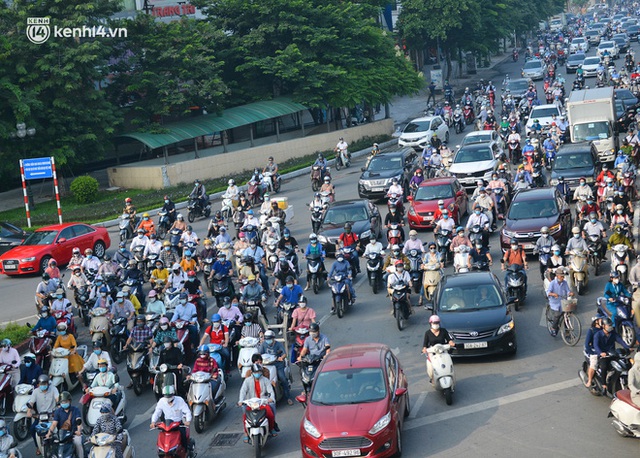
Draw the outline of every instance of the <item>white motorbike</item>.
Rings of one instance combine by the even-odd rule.
[[[611,258],[611,271],[619,274],[621,283],[625,284],[627,280],[628,276],[628,258],[627,253],[628,247],[622,244],[618,244],[612,247]]]
[[[100,433],[90,437],[90,441],[92,447],[87,458],[111,458],[115,456],[115,448],[117,440],[117,436],[104,433]],[[127,430],[123,430],[122,434],[123,436],[121,443],[121,447],[123,452],[123,458],[135,458],[135,451],[131,442],[129,434]]]
[[[252,363],[251,358],[253,354],[257,354],[258,352],[259,339],[252,337],[244,337],[238,341],[239,346],[241,347],[238,356],[237,364],[241,379],[243,379],[251,373],[251,367]]]
[[[80,380],[75,377],[72,378],[69,372],[69,363],[68,358],[71,354],[70,350],[60,347],[51,350],[52,361],[49,370],[49,376],[51,380],[51,385],[57,388],[59,392],[64,391],[72,391],[80,384]],[[79,354],[84,360],[87,349],[85,345],[81,345],[76,348],[76,353]]]
[[[619,390],[615,395],[611,403],[609,417],[612,417],[612,424],[615,430],[622,436],[640,438],[640,406],[631,399],[631,390]]]
[[[454,249],[454,261],[453,259],[454,271],[457,273],[465,273],[470,271],[471,261],[469,253],[470,253],[470,247],[466,245],[460,245]]]
[[[234,210],[237,206],[238,199],[237,195],[233,196],[226,193],[222,195],[222,204],[221,213],[225,220],[229,220],[232,217]]]
[[[88,395],[91,399],[83,406],[83,422],[85,434],[89,434],[92,430],[101,414],[100,409],[104,404],[111,405],[111,401],[108,397],[111,393],[111,389],[103,386],[99,386],[90,388]],[[126,409],[126,397],[123,390],[119,388],[120,400],[114,410],[114,414],[118,417],[123,426],[127,420],[125,409]]]
[[[249,439],[249,443],[254,449],[256,458],[261,456],[261,450],[264,446],[269,436],[269,425],[265,410],[261,408],[269,404],[268,399],[262,398],[251,398],[241,402],[247,409],[244,424],[244,429],[247,433]]]
[[[187,402],[191,407],[194,426],[197,433],[202,433],[207,422],[211,422],[226,406],[226,400],[225,396],[226,384],[224,378],[224,374],[222,369],[218,369],[217,377],[212,381],[211,373],[199,371],[191,374],[190,378],[191,382],[187,398]]]
[[[427,264],[425,268],[423,275],[423,285],[425,298],[427,302],[432,302],[434,297],[435,292],[440,281],[442,277],[442,271],[438,264]]]
[[[168,288],[165,293],[164,298],[164,302],[167,312],[172,312],[177,306],[179,302],[179,297],[181,290],[174,288]]]
[[[447,405],[452,405],[452,397],[455,387],[455,375],[452,360],[450,353],[451,347],[447,344],[437,344],[427,348],[427,372],[435,389],[443,393]]]
[[[269,370],[269,379],[274,387],[274,390],[276,398],[276,402],[282,399],[284,394],[281,383],[279,383],[277,376],[277,369],[275,365],[277,358],[275,355],[267,354],[262,354],[263,366]],[[285,359],[283,361],[285,365],[285,375],[290,384],[292,379],[288,359],[285,355]]]
[[[28,438],[31,420],[27,415],[28,408],[27,403],[28,403],[34,388],[32,384],[18,384],[15,388],[13,407],[13,410],[15,414],[12,425],[12,432],[15,439],[20,442]]]
[[[578,294],[580,295],[584,294],[589,281],[588,262],[588,251],[582,251],[572,250],[570,253],[569,265],[571,282],[575,287]]]

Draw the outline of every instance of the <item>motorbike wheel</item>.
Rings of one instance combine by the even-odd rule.
[[[620,335],[624,342],[630,347],[634,345],[636,340],[636,332],[633,326],[630,326],[626,324],[622,324],[620,327]]]
[[[396,321],[398,330],[400,331],[404,330],[406,326],[406,322],[403,311],[402,312],[401,307],[396,309],[396,314],[395,312],[396,317]]]
[[[314,294],[318,294],[319,290],[319,281],[317,277],[313,277],[312,279],[313,289]]]
[[[82,317],[84,326],[87,327],[89,326],[90,322],[90,316],[85,312],[83,312],[83,316]]]
[[[445,396],[445,401],[447,405],[452,405],[452,400],[453,402],[452,395],[453,393],[451,389],[450,388],[443,390],[444,398]]]
[[[344,305],[343,307],[344,302],[345,301],[341,300],[337,303],[336,304],[334,299],[334,301],[337,315],[340,320],[344,315]]]
[[[372,289],[373,294],[377,294],[379,289],[379,282],[377,277],[375,277],[371,283]]]
[[[593,262],[595,276],[598,276],[600,272],[600,263],[598,258],[596,257],[598,256],[594,256],[594,264]]]
[[[211,213],[211,209],[209,208],[207,208],[204,213],[205,218],[209,218]]]
[[[195,221],[195,213],[191,211],[189,211],[188,214],[188,220],[191,224],[192,223]]]
[[[417,294],[419,293],[421,288],[422,288],[422,285],[420,281],[415,281],[414,284],[413,288],[415,293]]]
[[[260,458],[261,456],[261,445],[260,436],[258,435],[254,435],[253,438],[253,443],[254,457],[256,458]]]
[[[335,161],[335,167],[337,171],[341,170],[341,169],[343,165],[340,158],[338,156]]]
[[[114,361],[118,364],[122,362],[123,360],[123,353],[122,351],[123,343],[121,339],[117,339],[112,345],[113,346],[113,350],[111,354]]]
[[[314,192],[318,192],[319,188],[320,190],[319,182],[316,180],[312,180],[312,184],[311,182],[312,187],[312,191]]]
[[[127,240],[127,237],[126,232],[121,232],[120,235],[120,241],[122,242]]]
[[[580,321],[576,315],[572,314],[569,314],[564,316],[561,320],[560,325],[560,331],[562,339],[566,345],[571,346],[575,346],[578,342],[580,338],[581,334],[581,325]]]
[[[163,240],[165,237],[167,232],[165,227],[163,226],[165,225],[160,225],[157,230],[157,235],[159,239]]]
[[[134,393],[138,396],[142,394],[143,390],[143,377],[144,376],[140,375],[133,380],[133,389]]]
[[[196,416],[193,418],[194,422],[195,431],[200,434],[204,431],[206,422],[205,414],[204,410],[200,415]]]
[[[20,442],[26,440],[29,435],[29,432],[31,424],[31,419],[25,417],[18,421],[19,422],[14,422],[12,430],[14,437]]]
[[[576,290],[578,295],[582,295],[585,293],[585,289],[584,282],[582,281],[576,281]]]

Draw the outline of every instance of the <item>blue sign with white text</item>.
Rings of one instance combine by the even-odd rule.
[[[49,157],[41,157],[43,158],[24,159],[22,162],[24,170],[25,180],[35,179],[45,179],[53,177],[53,172],[51,158]]]

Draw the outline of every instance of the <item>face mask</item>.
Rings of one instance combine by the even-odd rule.
[[[178,269],[174,270],[173,269],[173,273],[176,275],[178,275],[180,272],[180,270]]]
[[[248,327],[249,325],[250,327],[252,323],[250,322],[245,322],[244,325]]]
[[[117,302],[119,303],[123,303],[124,302],[124,298],[117,298]]]
[[[183,299],[182,299],[179,301],[181,305],[182,303],[183,305],[186,304],[187,300]]]
[[[76,274],[75,272],[75,276],[80,276],[81,274],[81,272],[77,272]]]
[[[168,397],[164,398],[168,400],[166,401],[170,404],[172,404],[174,400],[174,398],[172,395],[171,397]]]
[[[319,337],[318,336],[318,332],[310,332],[310,336],[313,338]]]
[[[164,203],[167,204],[169,203],[169,200],[165,200]]]
[[[220,323],[218,322],[214,322],[213,324],[213,328],[215,329],[219,329],[220,327]]]
[[[170,247],[166,247],[163,249],[167,252],[170,251]]]
[[[168,326],[166,325],[162,325],[159,327],[163,330],[167,330],[168,328]]]
[[[39,385],[39,389],[44,392],[45,391],[48,389],[48,385]]]
[[[148,221],[150,219],[146,217],[142,219],[145,221]]]
[[[617,284],[619,283],[619,279],[613,279],[612,282],[613,284]]]
[[[438,205],[439,208],[442,209],[444,208],[444,205]]]
[[[87,255],[86,258],[88,259],[92,259],[93,255]]]
[[[59,331],[58,334],[61,335],[66,335],[66,331]]]
[[[265,339],[265,342],[269,345],[270,345],[275,341],[272,339]]]
[[[262,374],[260,373],[254,373],[252,374],[255,379],[259,379],[260,378]]]
[[[343,257],[339,257],[335,259],[339,262],[345,261],[344,260],[344,258]]]
[[[618,210],[617,213],[618,215],[622,215],[623,213],[623,211],[622,210]]]
[[[443,214],[443,219],[445,219],[445,220],[449,218],[449,216],[445,214],[444,216]]]
[[[231,308],[231,304],[229,303],[228,303],[223,306],[227,309],[230,309]]]
[[[283,258],[279,258],[279,261],[283,263],[286,262],[286,258],[282,257]]]
[[[49,284],[49,280],[44,280],[43,283],[44,281],[45,285],[48,285]]]
[[[580,186],[584,186],[587,184],[584,182],[580,182]]]
[[[101,297],[106,297],[107,293],[106,293],[102,292],[104,293],[100,293]]]
[[[66,402],[65,403],[61,403],[60,406],[64,409],[66,410],[67,409],[70,407],[70,403]]]
[[[230,305],[230,307],[238,307],[238,304],[240,303],[236,302],[232,302]]]
[[[414,235],[410,236],[411,241],[412,240],[416,240],[416,236],[412,236]]]
[[[287,287],[290,289],[292,289],[294,285],[291,283],[287,283]]]
[[[32,362],[26,362],[25,365],[26,367],[30,367],[32,366]]]
[[[554,251],[554,255],[558,256],[562,253],[560,251]]]
[[[127,250],[124,248],[120,248],[120,252],[124,252]]]
[[[172,345],[171,343],[164,343],[164,348],[166,349],[170,349]]]
[[[255,249],[257,246],[257,244],[253,243],[251,243],[251,247]]]
[[[580,238],[580,234],[574,234],[574,238],[576,239]]]
[[[479,210],[475,210],[474,212],[476,215],[480,215],[481,212]]]
[[[60,299],[58,300],[62,299],[62,297],[64,296],[60,295],[55,296],[58,298],[56,299]]]
[[[94,354],[99,355],[103,352],[102,351],[101,349],[96,349],[95,351],[94,349]]]
[[[195,278],[190,278],[187,280],[191,282],[195,281]]]
[[[431,325],[431,328],[435,330],[439,330],[440,328],[440,324],[435,324],[435,323]]]
[[[107,367],[100,367],[99,370],[101,373],[105,373],[107,371]]]
[[[43,318],[45,318],[49,316],[48,312],[44,312],[41,314]]]

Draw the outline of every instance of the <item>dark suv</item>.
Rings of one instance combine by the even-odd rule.
[[[405,196],[409,194],[409,183],[417,162],[418,154],[413,148],[405,148],[399,151],[380,153],[372,158],[368,163],[367,167],[361,169],[362,173],[358,183],[358,193],[361,198],[368,198],[372,199],[381,198],[385,196],[391,184],[393,178],[397,178],[404,191]]]
[[[559,149],[552,167],[550,185],[556,185],[561,175],[569,186],[571,190],[575,190],[579,183],[580,178],[584,177],[588,185],[593,185],[598,174],[600,167],[597,150],[593,143],[583,142],[579,143],[562,145]]]
[[[522,246],[527,253],[532,253],[535,244],[540,235],[540,229],[544,226],[549,227],[550,233],[558,243],[566,244],[572,227],[572,218],[569,205],[562,197],[555,187],[550,188],[537,188],[520,191],[516,193],[508,209],[505,219],[505,223],[500,233],[500,240],[503,251],[509,248],[511,240],[515,238]]]
[[[441,319],[442,327],[447,329],[456,344],[452,356],[479,356],[498,353],[515,353],[517,349],[515,325],[510,305],[507,301],[500,283],[496,276],[489,272],[473,272],[469,273],[446,275],[438,285],[433,310]]]

